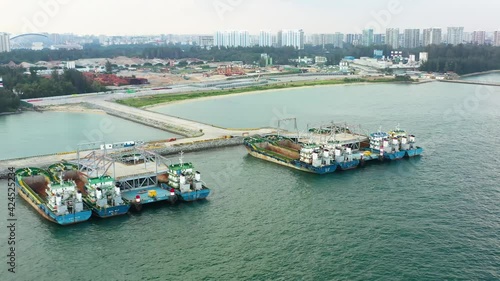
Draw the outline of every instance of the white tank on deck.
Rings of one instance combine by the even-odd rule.
[[[328,158],[330,156],[329,151],[330,150],[324,150],[323,152],[323,156],[324,158]]]
[[[351,154],[352,153],[352,149],[348,147],[347,149],[346,147],[346,152],[347,154]]]
[[[200,172],[196,171],[195,176],[195,180],[199,182],[201,180],[201,176]]]
[[[62,197],[61,196],[56,196],[55,198],[56,200],[55,204],[56,202],[56,206],[57,206],[61,205]]]
[[[317,153],[313,153],[312,156],[313,161],[318,159],[318,154]]]
[[[81,202],[82,200],[82,194],[79,192],[77,192],[76,197],[78,202]]]
[[[180,183],[181,185],[186,183],[186,179],[184,175],[182,174],[181,173],[180,179]]]
[[[410,142],[415,142],[415,136],[410,136],[410,139],[409,137]]]
[[[115,191],[115,195],[119,196],[121,191],[119,187],[115,187],[114,189]]]
[[[335,156],[336,158],[341,156],[341,150],[337,149],[335,151]]]
[[[96,197],[98,200],[102,198],[102,192],[100,190],[96,190]]]
[[[394,145],[398,145],[399,143],[398,139],[396,138],[395,137],[392,141],[393,146]]]
[[[408,143],[407,142],[407,138],[405,137],[404,137],[401,139],[401,143],[404,144]]]
[[[388,147],[389,145],[389,141],[388,140],[384,140],[383,143],[383,147]]]

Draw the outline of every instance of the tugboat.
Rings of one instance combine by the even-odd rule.
[[[19,195],[24,199],[44,218],[54,223],[61,225],[67,225],[87,221],[93,213],[83,204],[82,193],[78,190],[75,181],[64,181],[61,177],[55,182],[51,182],[50,175],[47,171],[37,168],[29,168],[19,169],[15,172],[16,176],[16,183],[19,189]]]
[[[181,151],[181,155],[178,164],[172,164],[168,166],[168,183],[162,183],[164,188],[170,188],[170,192],[175,194],[182,201],[192,201],[201,200],[207,198],[210,193],[210,190],[201,179],[201,175],[199,171],[194,171],[194,167],[192,163],[183,163],[182,157],[183,153]]]

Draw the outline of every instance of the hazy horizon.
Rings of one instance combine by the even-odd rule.
[[[281,29],[302,29],[307,33],[360,33],[362,29],[371,28],[377,33],[384,33],[386,28],[423,28],[438,27],[445,29],[454,26],[463,26],[467,32],[482,30],[489,32],[500,30],[500,26],[494,24],[496,13],[500,8],[500,4],[486,0],[466,1],[435,1],[381,0],[349,2],[341,1],[257,0],[248,1],[238,0],[186,0],[181,3],[170,0],[128,1],[108,0],[104,1],[90,0],[85,1],[79,0],[31,0],[19,1],[7,0],[6,10],[0,19],[0,32],[18,34],[31,32],[68,33],[84,35],[148,35],[171,34],[212,34],[219,30],[247,30],[252,34],[258,34],[261,29],[276,32]]]

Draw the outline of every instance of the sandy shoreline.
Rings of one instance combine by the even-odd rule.
[[[141,107],[140,109],[153,111],[159,108],[169,105],[189,103],[191,102],[213,100],[231,97],[247,95],[254,95],[263,94],[271,92],[277,92],[293,90],[327,87],[350,86],[359,86],[374,85],[387,84],[385,83],[358,82],[356,83],[348,83],[324,85],[314,85],[295,87],[291,87],[276,89],[268,89],[222,95],[219,95],[204,97],[162,103]],[[40,108],[42,111],[59,112],[86,113],[105,114],[107,112],[97,109],[91,108],[83,104],[63,104],[59,105],[55,105],[45,106]],[[417,85],[434,81],[420,81],[411,83]],[[387,82],[390,83],[400,83],[398,82]]]
[[[262,94],[272,92],[278,92],[288,90],[293,90],[314,88],[327,87],[339,86],[370,85],[376,84],[377,83],[361,82],[359,83],[332,84],[330,85],[313,85],[309,86],[293,87],[277,89],[273,89],[252,91],[246,92],[212,96],[198,98],[167,102],[158,104],[141,107],[141,109],[148,110],[154,110],[163,107],[167,105],[182,104],[197,101],[202,101],[219,99],[229,97],[248,95]]]

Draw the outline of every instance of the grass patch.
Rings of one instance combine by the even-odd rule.
[[[254,86],[242,88],[197,92],[174,94],[162,94],[137,98],[133,98],[118,100],[115,102],[125,105],[138,108],[148,106],[164,103],[174,102],[199,98],[228,95],[249,92],[267,90],[272,90],[290,88],[296,88],[309,86],[334,85],[366,82],[368,83],[391,82],[397,82],[399,81],[393,78],[369,79],[351,79],[347,78],[342,80],[324,80],[302,81],[298,81],[278,84]]]

